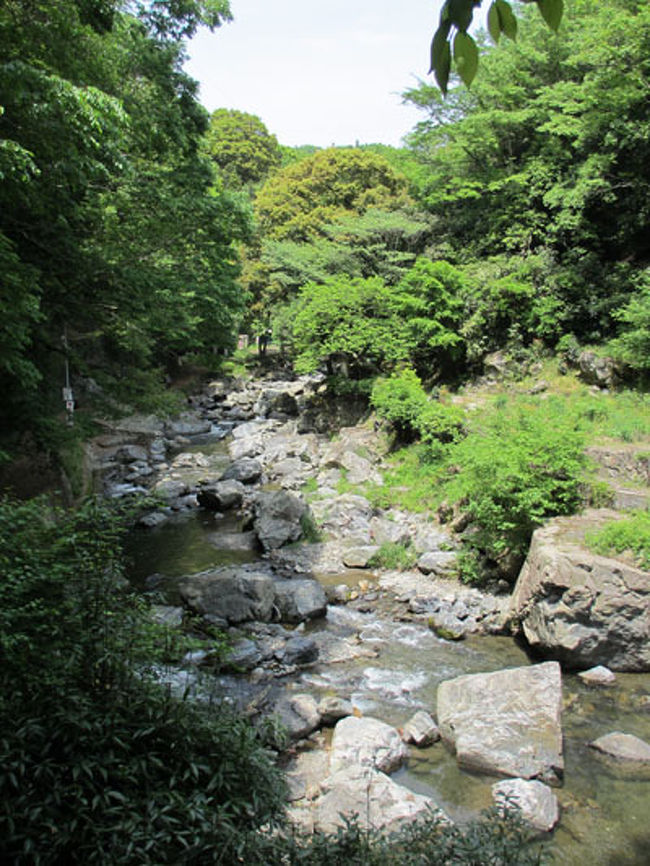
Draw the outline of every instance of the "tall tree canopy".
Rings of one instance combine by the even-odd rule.
[[[0,363],[8,377],[9,395],[3,410],[15,421],[21,406],[28,418],[59,397],[63,362],[61,336],[66,330],[74,369],[99,376],[116,364],[156,364],[190,348],[228,343],[243,305],[236,282],[238,267],[233,241],[248,235],[248,217],[228,194],[214,192],[214,175],[209,161],[199,153],[199,141],[207,126],[207,114],[197,102],[197,84],[182,71],[183,42],[201,24],[214,27],[230,16],[225,0],[161,0],[131,5],[128,13],[118,0],[10,0],[0,8],[0,259],[3,268],[2,321],[0,328]]]
[[[634,0],[573,0],[559,34],[552,34],[533,9],[521,9],[521,39],[484,52],[484,74],[476,79],[471,91],[455,86],[444,100],[436,88],[424,84],[404,95],[429,115],[410,136],[410,143],[430,172],[425,204],[437,220],[440,242],[449,244],[460,261],[501,254],[528,259],[533,280],[546,298],[547,310],[556,309],[556,335],[567,328],[587,339],[599,340],[613,328],[612,313],[634,286],[633,272],[650,258],[650,111],[647,96],[650,79],[650,7]]]
[[[232,109],[218,109],[212,113],[208,130],[205,137],[205,150],[217,166],[226,184],[236,187],[243,187],[263,181],[273,169],[279,165],[281,160],[281,151],[276,137],[270,133],[259,117],[245,112]]]
[[[322,234],[323,226],[352,213],[360,214],[371,208],[394,210],[408,203],[405,178],[397,173],[384,158],[371,152],[355,148],[330,148],[316,153],[312,156],[290,164],[270,178],[260,191],[256,201],[256,210],[261,227],[268,237],[305,241]]]

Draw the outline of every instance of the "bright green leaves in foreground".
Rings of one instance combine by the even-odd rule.
[[[475,39],[467,32],[473,20],[474,8],[481,5],[482,0],[445,0],[440,16],[440,22],[432,40],[430,72],[434,73],[438,85],[443,94],[447,92],[451,67],[452,52],[450,46],[453,41],[453,58],[456,69],[465,86],[470,87],[478,69],[479,53]],[[510,4],[505,0],[493,0],[488,10],[487,19],[488,32],[496,44],[502,34],[515,41],[517,35],[517,20]],[[563,0],[535,0],[542,16],[551,29],[557,31],[563,16]]]

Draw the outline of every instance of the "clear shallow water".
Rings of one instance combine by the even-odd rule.
[[[563,788],[555,789],[562,807],[562,820],[550,843],[553,864],[560,866],[650,866],[650,768],[637,769],[605,760],[587,746],[588,741],[616,729],[650,741],[650,713],[641,709],[641,698],[650,693],[650,674],[619,674],[614,688],[588,688],[575,675],[563,675],[565,709],[563,719],[566,769]],[[374,658],[361,658],[307,671],[290,687],[323,695],[332,694],[350,698],[358,709],[397,726],[403,725],[416,709],[425,708],[435,714],[436,688],[441,681],[463,674],[489,671],[532,663],[523,649],[510,638],[486,636],[453,643],[439,639],[423,625],[382,620],[371,613],[361,613],[346,607],[331,607],[326,620],[309,626],[308,631],[327,630],[343,639],[358,634],[361,645],[378,653]],[[174,520],[155,529],[134,532],[131,542],[131,577],[141,587],[150,574],[162,574],[161,586],[171,604],[176,602],[175,586],[178,576],[222,565],[255,560],[255,553],[222,549],[222,539],[240,528],[233,520],[216,520],[213,514],[199,512]],[[440,743],[426,750],[413,750],[408,766],[395,776],[397,781],[434,798],[454,819],[465,820],[492,804],[490,788],[494,778],[459,770],[453,755]],[[356,584],[368,574],[357,571],[338,576],[331,582]]]

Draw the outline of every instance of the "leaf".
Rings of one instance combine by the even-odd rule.
[[[479,55],[477,46],[472,37],[465,33],[459,30],[454,39],[454,58],[459,75],[467,87],[470,86],[476,74],[478,67]]]
[[[474,0],[447,0],[446,5],[449,11],[449,18],[459,31],[465,32],[469,27],[472,21],[473,14]]]
[[[557,32],[563,16],[563,0],[537,0],[538,7],[542,16],[550,28]]]
[[[497,6],[500,22],[502,32],[509,38],[515,42],[517,33],[517,21],[510,5],[506,0],[495,0],[495,5]]]
[[[490,7],[488,12],[487,21],[488,29],[490,36],[495,44],[498,44],[501,33],[501,27],[500,18],[496,2],[493,2]]]
[[[431,46],[431,67],[429,71],[434,73],[437,82],[443,94],[447,93],[448,83],[451,65],[451,53],[449,44],[447,40],[447,35],[449,31],[449,25],[445,24],[440,26],[434,35]]]

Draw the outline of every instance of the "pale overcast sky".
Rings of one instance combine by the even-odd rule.
[[[283,145],[312,144],[322,146],[380,142],[396,146],[419,119],[419,111],[401,104],[400,93],[427,77],[431,37],[437,25],[441,0],[321,0],[230,0],[234,20],[213,32],[200,32],[188,46],[190,58],[184,68],[201,83],[200,99],[207,109],[234,108],[258,115]]]

